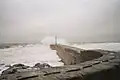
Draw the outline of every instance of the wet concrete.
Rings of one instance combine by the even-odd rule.
[[[70,65],[77,64],[87,61],[99,58],[99,57],[103,56],[103,53],[93,50],[86,50],[80,49],[73,47],[72,47],[65,45],[61,45],[57,44],[59,45],[53,45],[49,46],[52,48],[50,49],[56,50],[58,55],[61,59],[65,65]]]

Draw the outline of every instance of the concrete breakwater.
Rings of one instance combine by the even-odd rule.
[[[5,74],[0,77],[0,80],[119,80],[120,72],[120,53],[112,51],[100,50],[85,50],[77,48],[64,45],[59,45],[60,44],[56,45],[51,45],[50,47],[55,50],[56,50],[58,55],[61,59],[64,62],[65,66],[45,68],[41,69],[24,70],[19,70],[19,69],[14,73],[9,74]]]
[[[78,48],[72,47],[65,45],[53,45],[49,46],[52,47],[50,48],[57,51],[57,54],[61,59],[65,65],[70,65],[77,64],[87,61],[95,59],[100,57],[103,56],[103,53],[99,52],[100,51],[90,50],[86,50]]]

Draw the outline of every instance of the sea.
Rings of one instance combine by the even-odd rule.
[[[61,66],[65,65],[61,62],[59,61],[61,60],[57,55],[55,50],[51,50],[50,48],[50,44],[54,44],[55,40],[54,41],[54,37],[46,37],[39,43],[31,43],[23,45],[18,45],[12,46],[8,48],[1,48],[0,51],[0,74],[5,70],[9,68],[7,65],[12,65],[21,63],[22,64],[28,65],[29,66],[33,66],[37,63],[46,63],[54,67],[57,66]],[[115,51],[120,51],[120,43],[115,42],[111,42],[97,43],[69,43],[64,39],[60,39],[59,37],[57,41],[59,45],[60,44],[67,45],[74,47],[77,47],[83,49],[89,50],[90,49],[99,49]]]

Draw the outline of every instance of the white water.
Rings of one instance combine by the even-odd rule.
[[[0,49],[0,64],[4,63],[5,65],[1,65],[0,66],[0,73],[4,70],[8,68],[9,67],[6,67],[4,66],[8,64],[14,65],[12,64],[21,63],[31,66],[32,66],[36,63],[47,63],[51,65],[52,66],[61,66],[64,64],[58,61],[60,61],[60,58],[57,56],[56,51],[50,49],[49,44],[54,43],[54,37],[47,37],[45,38],[41,41],[43,43],[41,44],[33,44],[27,45],[23,47],[24,46],[20,46],[12,47],[13,48]],[[70,46],[78,47],[84,49],[98,49],[113,50],[117,51],[120,50],[120,43],[91,43],[87,44],[80,44],[82,45],[75,44]],[[64,44],[71,45],[69,44],[63,39],[58,39],[58,42],[62,44]]]
[[[107,50],[120,51],[120,43],[90,43],[86,44],[74,44],[71,46],[80,48],[85,49],[102,49]]]
[[[50,36],[46,37],[40,42],[46,45],[54,44],[55,42],[55,37],[48,37]],[[60,44],[68,44],[66,40],[61,38],[57,38],[57,43]]]
[[[21,63],[31,66],[35,65],[37,63],[47,63],[52,66],[62,66],[63,64],[64,63],[60,62],[59,63],[60,59],[57,55],[55,50],[51,50],[49,46],[49,44],[53,44],[54,42],[54,37],[46,37],[40,42],[43,44],[30,44],[23,47],[24,46],[18,46],[10,48],[2,49],[0,49],[0,64],[6,64],[4,65],[0,65],[0,74],[3,70],[8,69],[4,66],[9,64],[12,65],[17,63]],[[63,39],[58,39],[58,43],[64,44],[68,43]]]

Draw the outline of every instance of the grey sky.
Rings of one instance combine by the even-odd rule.
[[[45,36],[50,36],[57,35],[60,37],[66,38],[69,41],[107,41],[105,40],[114,41],[118,41],[120,40],[119,36],[120,36],[120,9],[120,1],[118,0],[0,0],[0,5],[1,3],[0,10],[0,38],[1,42],[23,42],[30,41],[34,42],[39,41]]]

